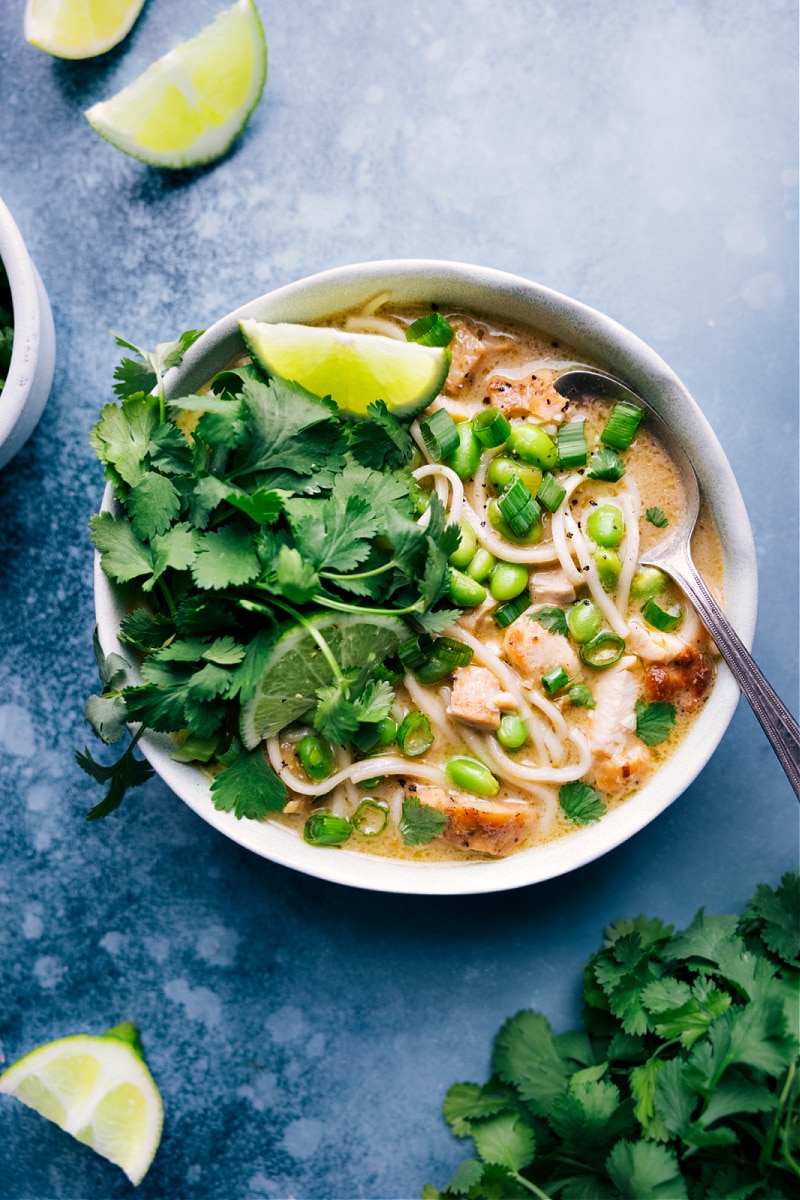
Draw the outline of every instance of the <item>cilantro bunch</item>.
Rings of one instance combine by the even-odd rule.
[[[80,765],[109,791],[88,815],[91,820],[116,809],[126,790],[149,777],[149,768],[132,754],[143,729],[183,734],[180,758],[220,767],[211,792],[216,807],[257,819],[284,808],[288,792],[257,750],[246,750],[239,739],[239,712],[261,680],[278,637],[295,624],[311,629],[309,618],[321,611],[410,620],[413,627],[435,633],[452,622],[458,611],[436,607],[447,588],[448,558],[460,539],[434,494],[426,528],[416,523],[421,497],[409,468],[414,448],[408,428],[377,398],[366,421],[348,421],[331,401],[249,364],[220,373],[202,395],[166,395],[163,377],[200,335],[193,330],[148,352],[118,337],[117,343],[137,356],[124,358],[115,371],[116,403],[106,404],[89,436],[114,490],[115,508],[92,517],[89,528],[104,571],[117,584],[129,587],[129,609],[119,635],[139,661],[141,682],[134,682],[129,662],[115,654],[106,659],[96,645],[103,690],[88,701],[85,716],[103,742],[121,740],[129,723],[138,726],[132,743],[112,767],[97,763],[87,749],[77,756]],[[314,637],[330,667],[331,683],[318,689],[307,717],[324,737],[339,741],[386,716],[394,697],[384,670],[366,649],[357,669],[340,665],[315,628]]]
[[[483,1086],[460,1082],[449,1089],[442,1111],[456,1136],[472,1138],[478,1155],[463,1162],[446,1188],[424,1187],[423,1200],[451,1197],[496,1200],[535,1196],[542,1200],[784,1200],[797,1194],[800,1177],[800,1077],[798,1073],[798,1011],[800,975],[800,876],[786,873],[777,889],[761,884],[740,916],[706,916],[701,908],[689,928],[677,933],[657,919],[620,920],[607,929],[604,944],[585,966],[583,1029],[555,1036],[543,1014],[522,1010],[503,1025],[495,1038],[491,1079]]]

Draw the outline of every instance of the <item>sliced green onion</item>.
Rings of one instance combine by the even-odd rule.
[[[498,608],[492,615],[495,622],[500,628],[506,628],[522,615],[531,606],[531,600],[526,591],[514,599]]]
[[[404,674],[399,661],[395,655],[392,655],[382,663],[377,664],[373,671],[375,678],[384,680],[389,683],[394,687],[402,681]]]
[[[503,518],[513,533],[517,536],[524,536],[539,519],[541,515],[541,509],[522,479],[517,476],[512,481],[503,491],[498,499],[498,506]]]
[[[664,632],[671,632],[679,627],[683,619],[683,612],[678,608],[668,610],[662,609],[653,598],[649,598],[642,607],[642,614],[647,623],[657,630]]]
[[[358,786],[365,790],[373,790],[381,785],[384,781],[385,777],[381,776],[377,776],[362,780],[359,782]]]
[[[365,798],[358,806],[352,818],[352,824],[358,833],[365,837],[376,837],[385,830],[389,817],[388,806],[385,802],[371,798]]]
[[[443,408],[437,410],[420,422],[420,432],[427,448],[433,459],[440,462],[451,455],[459,445],[459,438],[457,428],[455,423],[447,410]]]
[[[536,500],[553,514],[559,507],[566,496],[566,491],[551,473],[546,473],[536,494]]]
[[[601,442],[618,450],[624,450],[628,449],[644,414],[642,409],[632,404],[625,402],[618,402],[614,406],[610,417],[600,436]]]
[[[473,657],[473,650],[462,642],[445,637],[435,639],[432,653],[428,660],[414,671],[417,680],[423,684],[429,684],[437,682],[458,668],[469,665]]]
[[[329,777],[333,773],[334,761],[332,751],[322,740],[314,735],[308,735],[300,739],[296,746],[296,752],[305,773],[312,781],[321,781]]]
[[[559,466],[564,469],[570,469],[585,466],[587,462],[587,449],[585,437],[585,421],[577,420],[560,425],[557,432],[557,445]]]
[[[560,665],[543,674],[541,681],[543,688],[548,695],[552,695],[567,685],[569,681],[569,677],[565,669]]]
[[[424,713],[414,711],[407,714],[397,731],[397,743],[402,753],[409,757],[415,757],[424,753],[432,746],[434,738],[429,719]]]
[[[621,657],[625,649],[625,640],[613,631],[603,631],[581,646],[579,652],[581,660],[588,665],[601,669],[614,665]]]
[[[473,430],[484,447],[492,448],[502,445],[507,439],[511,431],[510,423],[500,410],[491,407],[483,410],[473,419]]]
[[[317,846],[333,846],[340,845],[347,841],[352,832],[353,827],[350,819],[327,813],[319,813],[311,816],[305,822],[303,833],[304,840],[309,844]]]
[[[596,703],[590,690],[586,684],[582,683],[577,683],[570,688],[568,693],[571,706],[582,707],[593,710],[596,706]]]
[[[432,312],[414,321],[406,331],[406,340],[424,345],[433,346],[447,346],[453,340],[454,332],[452,327],[447,320],[438,313]]]
[[[398,658],[406,670],[413,672],[425,663],[430,657],[433,652],[433,639],[429,634],[423,633],[400,644],[397,651]]]

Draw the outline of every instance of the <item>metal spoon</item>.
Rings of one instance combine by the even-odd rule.
[[[686,593],[713,639],[766,734],[795,792],[800,800],[800,727],[766,679],[708,589],[692,559],[690,542],[699,511],[700,497],[696,474],[686,452],[661,416],[641,397],[615,378],[590,369],[572,369],[564,372],[554,380],[555,390],[568,399],[578,401],[586,396],[597,397],[613,402],[624,400],[644,408],[662,443],[679,472],[686,503],[685,519],[641,561],[646,565],[657,566],[670,576]]]

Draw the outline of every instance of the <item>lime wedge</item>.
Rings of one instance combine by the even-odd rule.
[[[24,20],[24,36],[28,42],[52,55],[69,59],[83,59],[103,54],[115,46],[127,35],[143,6],[144,0],[28,0]]]
[[[283,323],[272,324],[245,320],[240,322],[240,329],[249,352],[265,371],[299,383],[314,395],[331,397],[342,411],[354,417],[365,417],[370,404],[381,399],[396,417],[410,417],[427,407],[440,392],[448,373],[451,355],[448,348],[427,346],[376,334],[350,333],[338,329]]]
[[[253,696],[243,705],[240,716],[240,736],[246,748],[253,749],[265,738],[273,735],[308,712],[317,702],[316,689],[331,683],[334,675],[312,634],[303,626],[293,625],[280,636],[271,653],[261,680]],[[312,618],[312,624],[327,643],[342,669],[365,665],[371,656],[381,662],[408,634],[408,628],[400,618],[333,613]]]
[[[107,101],[96,104],[84,113],[94,129],[120,150],[151,165],[170,168],[183,168],[209,162],[223,154],[246,124],[263,91],[267,69],[267,49],[260,18],[252,0],[237,0],[229,10],[220,14],[193,39],[181,44],[148,68],[139,78]]]
[[[0,1076],[0,1092],[13,1096],[121,1168],[135,1186],[140,1182],[152,1161],[160,1141],[163,1118],[162,1101],[153,1079],[138,1050],[138,1033],[133,1025],[125,1023],[102,1037],[79,1035],[54,1041],[30,1052]]]

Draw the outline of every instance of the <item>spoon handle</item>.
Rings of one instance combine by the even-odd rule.
[[[772,746],[796,794],[800,800],[800,727],[766,679],[708,589],[688,553],[675,553],[659,563],[680,585],[689,597],[748,701]]]

